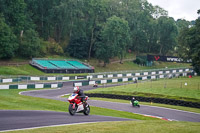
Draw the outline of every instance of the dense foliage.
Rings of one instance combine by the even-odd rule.
[[[190,59],[192,59],[192,64],[194,67],[196,72],[200,75],[200,18],[199,18],[195,21],[195,25],[194,26],[190,28],[186,28],[183,30],[181,32],[178,39],[179,39],[179,52],[180,56],[181,56],[187,60]],[[197,13],[200,15],[200,11],[199,9]]]
[[[0,58],[9,58],[13,57],[17,47],[16,38],[16,37],[13,33],[11,29],[5,22],[5,20],[2,14],[0,14]]]
[[[107,63],[109,63],[109,59],[118,56],[122,61],[124,56],[128,49],[137,53],[150,53],[166,55],[167,54],[171,54],[177,47],[177,37],[183,28],[188,27],[191,23],[185,20],[180,19],[176,21],[172,18],[168,17],[168,12],[158,6],[154,6],[145,0],[0,0],[0,45],[1,47],[0,58],[11,58],[14,56],[20,56],[29,58],[36,57],[45,56],[49,54],[68,54],[75,57],[82,58],[89,58],[94,57]]]
[[[122,64],[122,60],[126,51],[126,49],[129,43],[130,38],[129,34],[130,34],[128,23],[127,21],[118,17],[114,16],[110,18],[108,18],[108,19],[100,34],[100,36],[101,40],[97,41],[96,46],[97,44],[96,54],[97,58],[104,61],[104,65],[105,67],[106,63],[109,63],[109,59],[113,58],[111,57],[119,56]]]

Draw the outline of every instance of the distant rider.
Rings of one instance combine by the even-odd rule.
[[[132,104],[134,104],[134,100],[135,101],[137,100],[133,97],[131,100]]]

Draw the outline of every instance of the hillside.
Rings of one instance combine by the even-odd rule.
[[[119,63],[119,59],[116,58],[111,61],[106,67],[103,67],[103,64],[98,62],[99,61],[95,59],[91,59],[90,62],[89,62],[85,60],[80,60],[83,62],[88,63],[93,66],[94,66],[95,69],[95,73],[108,72],[120,71],[135,70],[154,69],[169,67],[168,68],[186,67],[190,67],[190,64],[184,63],[179,63],[159,62],[155,62],[155,65],[151,67],[144,66],[140,66],[132,62],[135,58],[135,56],[130,54],[128,54],[126,58],[125,60],[124,58],[124,63],[122,64]],[[47,74],[40,71],[28,64],[30,60],[24,59],[16,59],[18,58],[7,61],[0,61],[0,75],[66,75],[64,74]],[[47,58],[62,59],[68,59],[71,57],[55,56],[47,57]],[[69,74],[72,75],[74,74]],[[80,74],[83,75],[85,74]]]

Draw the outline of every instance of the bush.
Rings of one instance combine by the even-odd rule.
[[[64,54],[64,52],[62,48],[59,44],[54,41],[56,40],[50,39],[49,40],[47,46],[47,51],[49,54],[53,54],[62,55]]]
[[[19,49],[19,54],[23,57],[30,58],[34,57],[38,57],[40,54],[40,47],[41,49],[40,40],[38,34],[35,30],[31,29],[30,29],[26,31],[25,31],[23,36],[21,38]]]
[[[54,41],[56,40],[50,39],[48,40],[50,41],[45,41],[41,39],[40,42],[41,46],[40,53],[41,56],[49,55],[53,55],[51,54],[56,55],[63,55],[64,53],[63,49],[62,48],[59,44]]]
[[[139,58],[135,58],[137,59],[133,61],[135,63],[139,65],[141,65],[145,66],[146,64],[146,60],[143,59],[138,57]]]

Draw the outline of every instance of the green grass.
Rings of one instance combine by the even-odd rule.
[[[0,66],[0,75],[26,75],[41,76],[45,76],[60,75],[64,75],[62,76],[66,75],[68,76],[83,75],[88,75],[86,74],[66,74],[54,73],[48,74],[41,71],[35,68],[28,64],[24,65],[18,66]]]
[[[25,96],[17,94],[23,90],[0,90],[0,109],[3,110],[38,110],[43,110],[56,111],[60,111],[64,112],[68,110],[64,107],[66,107],[66,103],[65,102],[53,100],[40,98]]]
[[[28,64],[20,66],[0,66],[0,74],[3,75],[40,75],[44,74],[44,73],[36,69]]]
[[[55,100],[39,98],[27,96],[19,95],[18,93],[23,90],[0,90],[0,109],[3,110],[42,110],[51,111],[68,112],[68,102],[59,101]],[[97,115],[112,116],[117,117],[134,119],[145,120],[155,120],[155,118],[151,118],[140,115],[127,112],[114,110],[110,109],[101,108],[97,107],[91,107],[91,115]]]
[[[38,133],[72,133],[70,132],[77,133],[124,133],[128,132],[133,133],[198,133],[200,129],[200,123],[184,122],[169,122],[158,120],[156,121],[134,121],[114,122],[102,122],[98,123],[82,124],[65,126],[61,126],[45,128],[34,129],[30,130],[26,130],[14,131],[16,133],[33,133],[31,132]]]
[[[85,93],[97,93],[108,94],[127,95],[135,96],[152,97],[167,98],[172,99],[189,101],[198,102],[200,102],[200,77],[195,77],[191,78],[179,78],[164,80],[159,80],[150,82],[146,82],[135,84],[131,84],[120,86],[105,88],[100,88],[88,91]],[[184,84],[187,83],[187,86]]]
[[[128,55],[127,53],[124,59],[128,59],[131,61],[124,61],[124,63],[123,64],[117,63],[113,63],[111,62],[119,61],[120,59],[116,57],[117,58],[111,59],[110,64],[106,64],[108,65],[105,67],[103,67],[103,62],[99,63],[100,62],[96,59],[92,58],[89,63],[93,66],[95,67],[95,72],[99,73],[100,72],[109,72],[118,71],[137,70],[154,69],[169,67],[167,68],[187,67],[191,67],[190,65],[192,64],[184,63],[179,63],[163,62],[155,62],[155,65],[150,67],[144,66],[140,66],[136,64],[132,63],[134,62],[132,61],[136,59],[136,55],[132,53],[128,53]]]
[[[96,73],[103,72],[107,72],[124,71],[141,70],[153,69],[166,68],[164,67],[172,68],[189,67],[190,67],[190,64],[184,63],[174,63],[162,62],[158,62],[157,65],[150,67],[144,66],[140,66],[136,64],[131,61],[127,61],[122,64],[118,63],[111,63],[106,66],[107,67],[102,67],[102,65],[99,65],[97,60],[94,60],[94,59],[90,61],[90,64],[95,67],[95,71]]]

